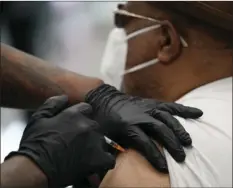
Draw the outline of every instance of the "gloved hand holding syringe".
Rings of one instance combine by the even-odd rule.
[[[98,174],[93,174],[91,175],[87,178],[89,183],[92,187],[97,187],[99,186],[101,182],[100,178]],[[117,143],[106,136],[104,136],[105,142],[111,146],[119,151],[124,152],[125,152],[125,149],[118,144]]]

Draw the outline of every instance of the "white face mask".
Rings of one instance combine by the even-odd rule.
[[[159,62],[160,61],[156,58],[138,65],[131,68],[127,70],[125,70],[126,61],[128,49],[128,40],[141,34],[159,28],[161,25],[157,23],[155,24],[157,25],[150,26],[131,33],[127,36],[125,30],[122,28],[114,28],[109,35],[105,49],[104,55],[103,55],[101,64],[100,71],[102,75],[102,78],[104,82],[113,86],[117,88],[118,89],[120,89],[122,82],[124,74],[125,75],[142,69],[155,64]],[[181,41],[184,46],[186,46],[187,45],[183,39],[181,37]],[[137,15],[137,17],[142,17],[139,15]],[[153,19],[156,23],[158,21]],[[153,18],[146,18],[148,19],[152,19]]]

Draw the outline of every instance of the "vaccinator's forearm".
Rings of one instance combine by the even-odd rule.
[[[40,105],[49,97],[62,94],[67,94],[69,97],[71,103],[74,103],[84,101],[85,95],[92,89],[97,87],[103,83],[100,79],[81,75],[47,63],[40,59],[25,53],[9,46],[1,43],[1,68],[0,72],[1,80],[1,107],[7,107],[25,109],[32,109],[36,108]]]
[[[23,156],[16,156],[7,160],[3,163],[1,165],[1,188],[47,188],[48,186],[48,181],[46,175],[41,171],[37,165],[28,158]]]

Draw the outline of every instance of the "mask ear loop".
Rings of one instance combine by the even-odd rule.
[[[135,66],[131,68],[126,70],[122,73],[119,75],[123,76],[130,73],[135,72],[139,70],[143,69],[147,67],[155,64],[159,62],[159,59],[155,58],[155,59],[150,60],[141,64]],[[180,38],[182,46],[186,48],[187,46],[188,48],[188,45],[185,40],[181,37]]]
[[[129,40],[134,37],[143,33],[150,31],[154,29],[156,29],[162,26],[158,24],[156,25],[151,26],[141,29],[129,34],[126,38],[126,40]]]
[[[186,48],[188,47],[188,44],[187,43],[182,36],[180,36],[180,40],[183,47]]]
[[[154,64],[158,62],[158,59],[154,59],[152,60],[151,60],[145,63],[141,64],[138,65],[131,68],[120,73],[120,76],[122,76],[129,73],[134,72],[141,69],[146,68],[146,67]],[[151,26],[144,28],[143,28],[128,35],[125,40],[126,40],[125,42],[130,39],[131,39],[136,36],[146,32],[150,31],[154,29],[157,29],[161,27],[162,26],[158,24],[156,25]]]
[[[129,69],[124,71],[121,75],[122,76],[130,73],[135,72],[142,69],[157,63],[160,61],[156,58],[157,59],[153,59],[149,61],[142,64],[137,65]]]
[[[157,24],[161,24],[161,21],[157,20],[156,19],[144,16],[129,12],[125,10],[115,10],[114,13],[115,13],[127,16],[138,18],[151,21],[157,23]]]
[[[136,36],[145,32],[147,32],[151,30],[156,29],[160,27],[161,27],[161,21],[157,20],[153,18],[144,16],[129,12],[125,10],[116,10],[113,12],[119,14],[123,15],[137,18],[151,21],[155,23],[156,23],[156,25],[150,26],[139,30],[132,33],[127,36],[126,41]],[[157,58],[146,62],[142,64],[137,65],[129,69],[124,71],[125,72],[120,73],[120,76],[126,75],[126,74],[134,72],[152,65],[157,63],[160,61]],[[188,45],[186,41],[184,40],[182,36],[180,36],[180,40],[183,47],[188,47]]]
[[[123,15],[137,18],[151,21],[158,24],[159,26],[161,23],[162,22],[153,18],[144,16],[129,12],[130,11],[122,10],[116,10],[113,12],[119,14]],[[188,47],[188,46],[187,42],[183,39],[184,38],[180,36],[181,44],[182,42],[183,47]],[[131,35],[130,33],[129,36]],[[134,37],[133,35],[132,37]]]

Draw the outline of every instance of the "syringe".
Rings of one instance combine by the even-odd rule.
[[[114,148],[122,152],[125,152],[125,149],[115,142],[108,138],[109,137],[104,136],[106,143],[110,145]]]

